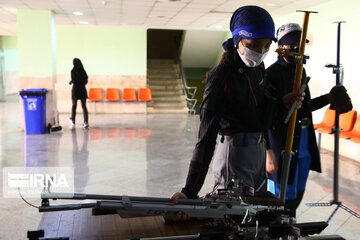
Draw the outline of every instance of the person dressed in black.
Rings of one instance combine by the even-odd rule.
[[[87,128],[89,127],[88,120],[88,111],[86,106],[87,92],[85,85],[87,84],[88,80],[88,76],[84,68],[80,59],[74,57],[73,62],[74,67],[71,71],[71,81],[68,83],[73,85],[72,90],[72,107],[71,116],[69,120],[71,125],[72,126],[69,127],[74,128],[75,124],[76,112],[77,104],[77,100],[80,100],[82,105],[84,121],[83,125],[83,128]]]
[[[213,164],[213,171],[215,178],[215,186],[222,184],[226,186],[232,179],[236,179],[246,190],[244,194],[253,195],[257,192],[266,191],[266,170],[265,165],[266,151],[264,134],[271,123],[272,108],[276,101],[265,93],[264,82],[265,69],[263,62],[272,42],[275,41],[275,26],[272,18],[266,10],[257,6],[244,6],[234,12],[230,22],[230,27],[233,37],[227,40],[223,45],[225,52],[221,62],[210,74],[206,83],[200,113],[200,124],[198,140],[193,153],[185,186],[181,191],[173,194],[171,198],[175,204],[181,198],[196,198],[203,184],[211,161],[213,156],[218,135],[220,139],[217,146]],[[180,211],[174,220],[184,220],[191,217],[186,213]],[[302,100],[301,94],[290,94],[292,101],[296,98]]]
[[[311,98],[309,88],[306,88],[304,100],[300,109],[298,110],[294,135],[293,148],[294,155],[292,159],[289,176],[289,180],[286,193],[285,208],[291,210],[296,216],[296,209],[299,205],[303,197],[308,175],[310,169],[321,173],[321,167],[319,150],[317,146],[312,117],[312,112],[321,108],[331,103],[331,108],[336,109],[339,113],[343,113],[352,109],[351,101],[343,86],[334,86],[329,93],[315,98]],[[278,99],[292,91],[293,88],[296,64],[294,56],[280,56],[276,62],[266,69],[265,82],[265,87],[272,86],[277,90],[275,96]],[[275,194],[279,196],[282,164],[282,160],[281,153],[285,148],[288,124],[284,124],[284,121],[276,121],[276,124],[268,132],[269,147],[273,150],[274,155],[268,157],[267,162],[267,170],[269,174],[269,178],[275,182]],[[291,22],[280,27],[277,31],[277,38],[279,47],[298,53],[302,28],[297,24]],[[279,115],[282,115],[284,119],[288,109],[283,108],[279,110]],[[306,78],[306,72],[304,68],[302,76],[302,83]]]

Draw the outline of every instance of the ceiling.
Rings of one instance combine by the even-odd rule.
[[[327,0],[216,0],[110,0],[106,1],[98,0],[0,0],[0,35],[17,35],[16,18],[16,9],[20,8],[33,9],[45,9],[55,11],[56,24],[62,26],[74,26],[79,25],[109,27],[153,28],[168,29],[187,29],[210,30],[228,30],[229,21],[233,11],[239,7],[245,5],[257,5],[263,7],[269,11],[273,17],[279,16],[293,12],[298,9],[303,9],[311,7]],[[84,15],[78,16],[73,14],[74,11],[80,11]]]

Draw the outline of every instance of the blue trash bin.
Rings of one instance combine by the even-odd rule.
[[[24,113],[25,119],[25,134],[42,134],[46,133],[46,96],[47,90],[43,88],[39,89],[24,89],[19,92],[20,95],[23,100]]]

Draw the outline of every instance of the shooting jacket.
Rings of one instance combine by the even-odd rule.
[[[218,134],[223,135],[231,135],[235,133],[244,133],[259,132],[266,133],[267,125],[270,125],[273,105],[272,98],[265,95],[264,82],[265,69],[263,65],[253,68],[247,67],[240,58],[235,48],[230,50],[225,58],[210,74],[206,84],[200,111],[200,119],[201,121],[199,130],[198,141],[195,147],[189,168],[186,184],[182,191],[189,198],[196,198],[203,184],[211,161],[213,156]]]
[[[326,106],[329,102],[327,94],[311,99],[309,88],[306,88],[304,100],[302,103],[302,107],[298,110],[294,135],[293,145],[292,150],[295,154],[292,159],[291,163],[288,183],[293,184],[296,169],[301,130],[302,126],[305,125],[303,121],[308,121],[308,136],[309,148],[308,150],[311,155],[311,164],[310,169],[321,173],[321,167],[319,150],[317,146],[314,128],[313,127],[312,112]],[[265,80],[265,87],[271,86],[276,89],[276,98],[280,99],[288,93],[292,92],[293,88],[296,64],[288,64],[281,56],[279,60],[266,69]],[[274,152],[278,160],[278,169],[277,173],[268,175],[270,176],[268,177],[278,183],[280,182],[282,163],[282,158],[281,153],[285,148],[288,125],[283,123],[283,121],[277,121],[274,125],[268,132],[268,145]],[[278,112],[278,114],[283,116],[276,118],[279,119],[285,119],[288,110],[287,110],[282,106]],[[304,68],[302,76],[302,83],[306,78],[306,72]]]

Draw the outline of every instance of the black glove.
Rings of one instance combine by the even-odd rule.
[[[331,105],[330,104],[330,109],[335,110],[336,110],[338,114],[340,114],[345,113],[349,111],[353,108],[350,97],[348,96],[346,88],[342,85],[335,85],[330,91],[328,95],[329,100]]]

